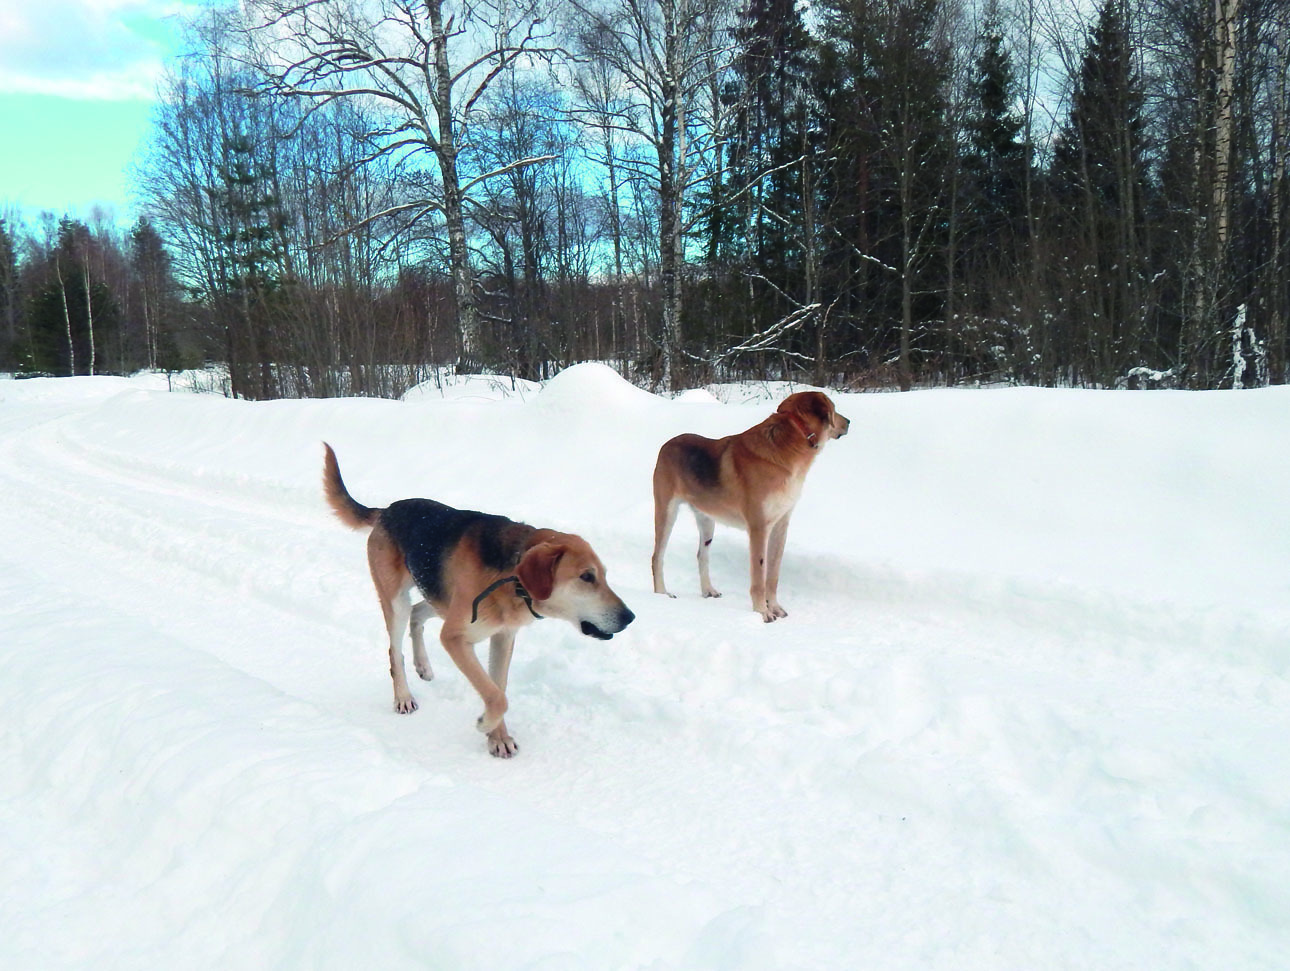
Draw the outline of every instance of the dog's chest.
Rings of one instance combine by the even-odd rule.
[[[763,512],[768,522],[775,522],[792,511],[796,504],[800,495],[802,482],[800,478],[792,478],[777,489],[768,490],[763,500]]]

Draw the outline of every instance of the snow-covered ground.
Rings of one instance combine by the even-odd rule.
[[[694,523],[681,517],[667,563],[676,601],[650,593],[651,467],[660,442],[683,430],[723,435],[761,420],[780,389],[714,389],[667,401],[631,387],[602,366],[580,365],[540,388],[483,380],[394,402],[364,399],[249,403],[166,391],[164,378],[0,381],[0,968],[488,968],[1239,969],[1287,967],[1290,928],[1290,387],[1230,394],[1007,390],[835,396],[853,431],[826,449],[809,477],[792,527],[781,588],[789,618],[768,626],[748,608],[744,536],[719,527],[712,557],[719,602],[698,598]],[[361,534],[346,531],[323,506],[320,440],[334,444],[351,492],[372,506],[416,494],[578,532],[593,543],[639,621],[608,644],[547,620],[520,634],[506,721],[522,746],[515,760],[490,759],[474,726],[479,699],[437,647],[434,683],[413,682],[421,711],[396,716]]]

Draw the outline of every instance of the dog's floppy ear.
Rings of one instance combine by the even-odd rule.
[[[522,558],[516,570],[516,574],[522,585],[535,601],[544,601],[551,596],[554,588],[556,568],[565,551],[564,547],[548,542],[542,542],[529,549]]]
[[[813,417],[826,426],[831,425],[833,414],[833,408],[831,400],[824,393],[811,391],[801,394],[794,403],[796,410],[805,417]]]

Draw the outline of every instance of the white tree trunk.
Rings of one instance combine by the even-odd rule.
[[[56,275],[59,285],[65,324],[65,329],[69,355],[69,367],[71,377],[76,375],[76,359],[72,329],[66,291],[66,285],[61,272],[61,261],[59,256],[55,253],[55,265]]]

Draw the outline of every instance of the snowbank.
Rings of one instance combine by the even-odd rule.
[[[1122,968],[1279,967],[1290,944],[1287,717],[1290,706],[1290,395],[1288,389],[1212,394],[1009,390],[837,396],[853,432],[819,457],[795,516],[780,591],[790,617],[767,626],[747,608],[744,537],[719,529],[711,564],[722,601],[698,598],[694,526],[682,517],[669,553],[670,601],[650,594],[650,472],[659,443],[684,430],[723,436],[759,421],[774,404],[758,386],[664,400],[629,386],[607,367],[581,366],[522,396],[483,381],[439,398],[244,403],[114,379],[0,382],[0,919],[0,967],[211,967]],[[419,494],[581,532],[594,544],[639,621],[607,645],[548,620],[521,635],[512,672],[510,726],[522,750],[509,764],[488,758],[473,724],[479,700],[440,651],[415,716],[393,715],[380,621],[358,536],[338,526],[318,489],[322,439],[335,445],[350,491],[370,505]]]

